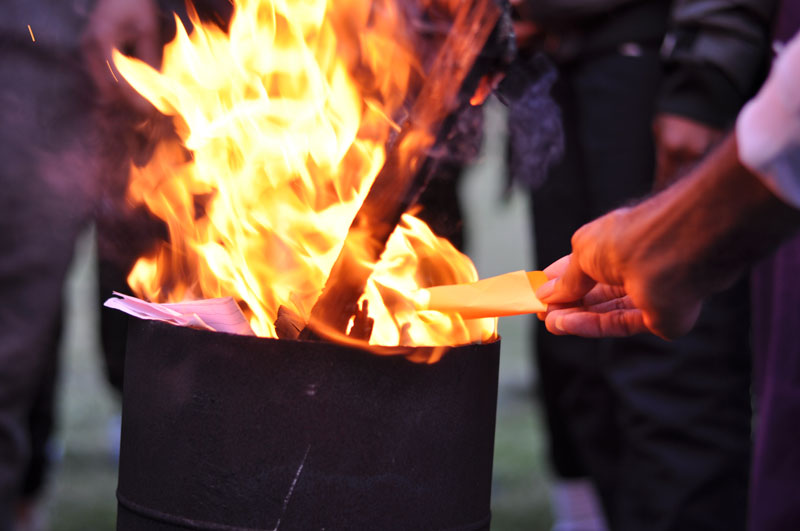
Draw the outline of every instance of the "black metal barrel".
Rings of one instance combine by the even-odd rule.
[[[330,343],[265,339],[194,330],[151,321],[131,319],[126,358],[118,493],[118,531],[192,529],[215,530],[488,530],[500,342],[455,347],[436,364],[413,363],[402,356],[381,356]]]

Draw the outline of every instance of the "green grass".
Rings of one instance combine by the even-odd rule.
[[[52,531],[102,531],[114,529],[115,513],[116,466],[109,453],[107,428],[109,420],[120,408],[104,379],[96,329],[98,316],[96,310],[94,250],[90,235],[80,243],[68,287],[68,322],[65,340],[59,401],[61,417],[58,439],[63,449],[63,456],[49,490],[45,507]],[[550,523],[543,458],[543,444],[538,412],[531,399],[532,376],[528,341],[529,318],[519,317],[501,320],[502,349],[493,484],[493,531],[547,530]],[[504,180],[501,154],[505,151],[501,109],[494,105],[488,114],[485,153],[465,178],[462,193],[468,215],[467,224],[470,252],[482,277],[531,267],[530,228],[527,221],[525,200],[520,195],[507,205],[499,201]]]

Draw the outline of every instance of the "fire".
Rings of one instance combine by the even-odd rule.
[[[162,113],[173,117],[176,135],[162,140],[148,164],[131,168],[130,200],[144,204],[168,226],[169,238],[152,255],[140,258],[127,279],[138,296],[160,303],[231,295],[240,303],[257,335],[276,338],[273,322],[281,305],[307,320],[341,249],[348,229],[385,159],[385,147],[402,114],[411,83],[420,72],[398,2],[390,0],[237,0],[228,33],[192,15],[193,31],[189,34],[176,16],[177,37],[165,47],[161,72],[115,51],[114,62],[127,81]],[[450,345],[492,339],[496,334],[496,319],[465,321],[456,315],[415,311],[403,295],[434,284],[477,281],[477,274],[470,260],[432,232],[423,222],[407,214],[391,239],[364,293],[375,324],[370,343],[384,345]]]

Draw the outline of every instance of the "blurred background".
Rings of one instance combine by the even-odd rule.
[[[104,378],[99,348],[96,273],[96,254],[93,235],[88,233],[80,240],[68,285],[68,317],[62,359],[62,374],[59,390],[60,419],[55,451],[59,457],[42,511],[45,529],[56,531],[102,531],[115,529],[116,445],[118,441],[119,402]],[[546,530],[551,526],[540,412],[533,399],[535,375],[532,368],[531,339],[531,317],[501,318],[500,325],[502,343],[492,501],[493,531]],[[486,105],[485,139],[482,155],[463,180],[461,194],[465,209],[468,254],[472,257],[482,278],[515,270],[532,268],[533,255],[527,196],[517,192],[507,202],[502,197],[505,184],[505,108],[494,100]]]

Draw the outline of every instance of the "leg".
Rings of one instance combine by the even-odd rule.
[[[37,390],[35,399],[29,415],[29,430],[31,438],[31,459],[26,471],[22,491],[22,500],[34,501],[39,497],[46,482],[52,459],[51,444],[55,420],[55,400],[56,382],[59,371],[58,353],[61,336],[61,316],[58,316],[58,328],[50,335],[50,343],[47,349],[48,355],[44,369],[44,373]]]
[[[611,353],[610,373],[621,402],[623,445],[615,510],[621,530],[641,529],[647,522],[647,529],[670,530],[692,529],[717,530],[744,530],[750,455],[750,361],[747,286],[741,283],[730,290],[707,301],[697,327],[689,335],[674,342],[643,336],[619,342]]]
[[[587,478],[590,470],[587,466],[587,448],[583,441],[591,440],[602,452],[609,467],[613,467],[617,444],[614,430],[604,429],[613,422],[614,398],[598,364],[601,342],[572,337],[560,337],[549,334],[538,320],[535,341],[535,359],[538,371],[539,390],[548,430],[550,458],[555,474],[554,497],[559,498],[558,492],[569,483]],[[588,191],[583,180],[583,162],[578,141],[578,127],[574,95],[572,88],[572,70],[565,69],[553,88],[553,94],[561,107],[565,131],[565,153],[562,161],[551,171],[548,179],[532,196],[537,265],[543,267],[570,252],[569,242],[572,233],[588,220]],[[596,519],[598,510],[594,509],[591,517]],[[557,502],[554,510],[559,511]]]

